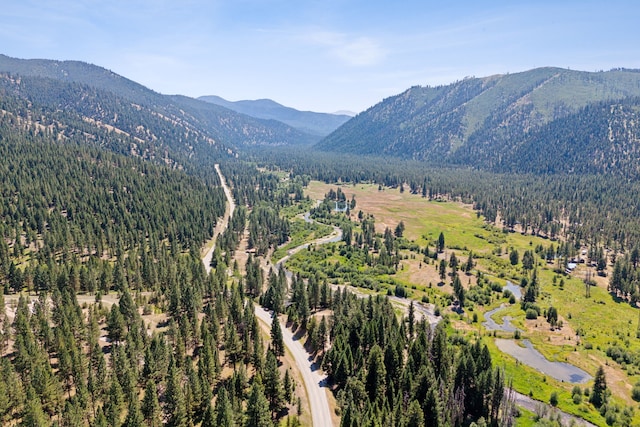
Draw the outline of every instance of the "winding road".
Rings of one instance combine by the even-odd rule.
[[[281,327],[285,346],[293,357],[303,379],[310,407],[314,427],[332,426],[331,413],[324,384],[326,380],[314,364],[311,356],[304,348],[300,341],[294,338],[293,332],[281,323]],[[214,241],[227,227],[235,209],[235,203],[230,190],[218,164],[216,164],[215,168],[226,196],[228,204],[223,219],[216,225],[213,237]],[[317,239],[311,243],[299,246],[290,250],[286,256],[279,263],[286,261],[290,256],[312,244],[321,244],[341,240],[343,234],[339,228],[334,227],[334,232],[329,236]],[[256,316],[270,327],[272,323],[272,314],[261,306],[256,304],[255,309]],[[211,271],[210,263],[215,246],[215,242],[202,258],[207,274]]]
[[[315,427],[333,426],[331,412],[324,386],[326,379],[318,368],[313,362],[313,358],[304,348],[301,342],[295,338],[293,332],[280,322],[285,346],[292,356],[303,379],[311,410],[311,416]],[[213,240],[217,238],[228,225],[235,208],[235,204],[231,192],[217,163],[214,167],[220,178],[228,203],[223,219],[216,225]],[[342,233],[340,229],[334,226],[334,231],[329,235],[291,249],[275,266],[279,266],[285,262],[293,255],[313,244],[324,244],[342,240]],[[535,412],[538,406],[543,405],[549,407],[546,403],[538,401],[518,392],[512,391],[515,404]],[[427,318],[432,327],[441,319],[434,315],[431,307],[427,308],[418,303],[414,305],[418,315]],[[270,328],[273,320],[271,312],[256,304],[255,309],[256,316]],[[583,419],[552,408],[559,413],[564,423],[574,421],[579,425],[590,427],[596,426]],[[215,247],[215,242],[202,259],[207,272],[211,271],[210,261]],[[393,302],[408,309],[409,300],[391,297]],[[313,222],[307,214],[304,219],[309,222]]]

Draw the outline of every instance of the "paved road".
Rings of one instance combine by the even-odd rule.
[[[216,224],[213,237],[214,241],[227,227],[230,219],[234,212],[235,208],[235,203],[230,190],[223,175],[222,175],[219,164],[215,164],[215,169],[219,176],[227,201],[225,213],[221,221]],[[208,274],[210,272],[211,268],[210,264],[215,246],[215,242],[203,257],[203,263]]]
[[[285,346],[292,355],[304,381],[305,388],[311,409],[311,414],[314,426],[319,427],[332,426],[331,413],[324,385],[326,379],[321,376],[317,367],[312,364],[311,356],[306,351],[299,340],[295,340],[292,331],[281,324]],[[220,178],[228,203],[223,220],[215,227],[214,240],[225,230],[235,209],[235,204],[231,192],[217,163],[215,168]],[[259,305],[255,305],[255,313],[259,319],[271,327],[272,321],[271,313]],[[331,236],[315,240],[313,243],[318,244],[327,243],[331,241],[339,241],[342,237],[340,229],[336,228]],[[207,252],[203,258],[203,262],[207,273],[211,271],[210,264],[215,244]],[[305,249],[308,244],[290,250],[286,258],[300,250]]]
[[[299,340],[295,339],[291,330],[285,327],[281,321],[281,328],[285,345],[294,358],[297,367],[303,378],[305,388],[309,401],[313,423],[314,427],[320,427],[333,426],[332,422],[330,409],[326,393],[324,386],[326,378],[320,374],[322,372],[312,362],[312,356],[309,355]],[[255,312],[258,318],[270,327],[272,323],[272,313],[259,305],[255,305]]]

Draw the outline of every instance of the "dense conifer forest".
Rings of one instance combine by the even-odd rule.
[[[6,426],[292,426],[312,423],[305,387],[285,345],[282,328],[289,328],[304,344],[314,365],[326,372],[326,388],[332,393],[334,422],[347,427],[517,425],[512,380],[491,356],[488,336],[453,326],[454,321],[478,324],[477,308],[505,300],[534,320],[542,316],[553,329],[561,323],[562,307],[543,307],[539,269],[552,265],[554,285],[564,270],[553,263],[574,258],[584,248],[588,260],[606,280],[611,297],[628,309],[640,302],[640,206],[633,138],[619,148],[615,173],[604,159],[605,126],[615,119],[620,126],[606,129],[619,134],[632,121],[637,102],[633,97],[612,107],[597,102],[578,110],[558,112],[558,117],[527,135],[528,140],[558,140],[565,153],[576,147],[601,155],[583,168],[564,168],[580,159],[554,156],[554,149],[536,150],[521,141],[513,146],[517,155],[496,160],[501,149],[460,152],[460,159],[445,164],[334,154],[284,147],[258,148],[255,141],[281,143],[280,127],[259,129],[247,140],[221,132],[207,107],[194,100],[173,98],[174,104],[149,105],[164,98],[133,85],[116,86],[112,75],[106,73],[95,87],[78,78],[61,83],[47,71],[27,77],[0,73],[0,370],[0,423]],[[472,251],[447,245],[442,231],[422,247],[405,236],[405,222],[376,231],[376,217],[363,213],[348,188],[363,184],[432,201],[463,202],[494,234],[530,236],[548,241],[517,252],[512,247],[504,263],[521,278],[522,302],[517,306],[497,282],[474,270],[477,259]],[[395,279],[408,257],[438,269],[442,285],[452,286],[450,294],[437,296],[438,323],[432,325],[416,311],[411,288]],[[589,395],[589,410],[611,425],[628,425],[634,414],[632,408],[611,404],[604,371],[598,370],[593,385],[572,393],[574,401]],[[597,349],[633,376],[640,357],[628,337]],[[312,180],[341,185],[316,202],[305,195]],[[463,156],[495,160],[494,168],[467,167]],[[218,163],[236,206],[232,214],[214,163]],[[308,244],[334,231],[341,242]],[[255,312],[263,307],[275,313],[269,326]],[[481,88],[465,82],[460,97],[476,95]],[[248,129],[244,119],[235,117],[227,129]],[[406,310],[392,304],[392,299],[407,301]],[[203,265],[203,253],[211,249],[211,262]],[[141,104],[130,103],[140,90]],[[190,107],[180,120],[179,106]],[[593,128],[575,125],[587,119]],[[637,383],[631,397],[640,398]],[[334,255],[344,262],[327,262]]]

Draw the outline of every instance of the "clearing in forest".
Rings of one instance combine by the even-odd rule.
[[[491,337],[495,334],[482,328],[483,313],[502,304],[507,308],[499,314],[513,317],[511,323],[521,330],[522,338],[527,338],[548,360],[572,363],[593,375],[599,366],[604,364],[613,401],[624,406],[634,405],[631,394],[633,384],[640,383],[640,369],[635,362],[619,364],[608,354],[622,354],[629,359],[640,360],[640,314],[629,303],[615,299],[607,290],[608,277],[598,277],[594,269],[582,263],[570,274],[564,273],[564,260],[545,261],[543,251],[552,246],[557,249],[563,241],[502,230],[502,225],[487,224],[468,204],[445,200],[432,200],[394,188],[381,188],[376,184],[348,184],[338,185],[312,181],[305,192],[311,199],[322,200],[331,189],[340,188],[348,200],[355,196],[356,206],[350,214],[351,221],[358,222],[358,211],[375,216],[376,232],[383,233],[386,227],[392,230],[402,221],[405,227],[403,236],[424,248],[427,244],[432,254],[440,232],[445,236],[445,248],[436,261],[407,250],[392,280],[408,289],[410,297],[439,305],[450,316],[453,326],[463,333],[484,335],[496,363],[502,365],[518,391],[548,403],[551,392],[557,391],[560,399],[558,406],[565,411],[581,416],[597,424],[604,421],[585,396],[578,400],[572,393],[574,384],[562,383],[518,363],[511,357],[500,352]],[[534,270],[540,287],[535,303],[541,312],[537,319],[527,320],[519,302],[511,302],[499,292],[487,292],[488,299],[482,303],[473,303],[460,314],[447,304],[453,300],[446,295],[452,292],[450,274],[441,284],[437,266],[442,259],[447,260],[454,253],[462,265],[473,252],[474,269],[470,275],[460,272],[460,280],[466,289],[476,288],[478,272],[495,287],[504,286],[508,280],[518,285],[523,279],[532,280]],[[544,316],[548,307],[555,307],[563,326],[552,329]],[[532,270],[524,270],[522,259],[526,251],[533,253],[535,261]],[[589,269],[596,283],[587,294],[584,279]],[[518,262],[510,263],[510,253],[518,251]],[[513,338],[513,333],[497,332],[498,337]],[[592,382],[580,385],[583,389],[592,387]],[[633,421],[640,421],[637,410]],[[381,293],[394,288],[380,288]]]

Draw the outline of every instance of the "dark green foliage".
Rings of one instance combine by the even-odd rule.
[[[141,409],[143,417],[148,426],[153,427],[159,427],[162,425],[161,418],[161,410],[158,399],[156,386],[153,380],[149,380],[146,387]]]
[[[280,217],[277,210],[271,207],[263,205],[255,206],[249,217],[250,224],[249,227],[249,248],[255,248],[257,255],[265,255],[268,250],[281,244],[287,241],[289,233],[289,224],[286,219]]]
[[[218,427],[233,427],[235,424],[231,404],[228,397],[227,391],[223,386],[219,391],[215,407],[215,412],[216,416],[214,425]]]
[[[272,427],[271,415],[268,402],[265,396],[265,391],[260,376],[258,375],[254,378],[247,404],[245,424],[246,427]]]
[[[445,238],[443,233],[441,232],[439,235],[436,247],[437,252],[441,253],[442,252],[444,251],[445,247]]]
[[[553,327],[555,327],[558,321],[558,315],[557,310],[556,308],[551,306],[547,309],[546,318],[548,323]]]
[[[276,313],[272,319],[271,336],[271,347],[274,355],[278,357],[284,356],[285,349],[281,327]]]
[[[606,378],[603,367],[599,366],[594,378],[594,383],[592,391],[589,400],[596,408],[600,408],[606,402],[607,398],[607,387]]]
[[[449,343],[443,322],[437,327],[432,338],[424,321],[416,325],[415,338],[408,338],[403,323],[397,321],[390,302],[382,296],[360,299],[347,292],[341,292],[340,297],[334,296],[334,318],[331,347],[324,358],[323,365],[339,389],[338,399],[343,409],[342,425],[359,425],[362,420],[373,420],[384,425],[400,425],[400,420],[432,426],[460,424],[483,417],[497,421],[504,390],[504,375],[498,370],[493,370],[488,349],[479,342],[469,343],[461,338],[456,345]],[[465,396],[459,415],[450,410],[456,396]],[[392,408],[403,403],[409,405],[401,411],[397,422],[388,421],[395,417]]]
[[[509,258],[511,265],[517,265],[519,261],[519,255],[517,250],[513,249],[512,249],[509,254]]]
[[[532,251],[528,250],[526,250],[522,258],[522,263],[524,271],[525,270],[532,270],[535,262],[535,257]]]
[[[264,370],[264,391],[269,403],[269,407],[273,414],[276,414],[282,410],[285,404],[284,395],[284,391],[282,382],[278,368],[277,358],[272,351],[268,351],[267,353]]]

